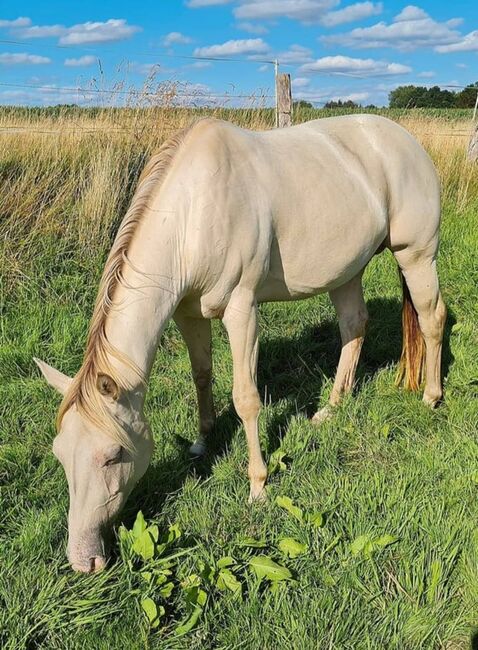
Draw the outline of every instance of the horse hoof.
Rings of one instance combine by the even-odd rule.
[[[192,444],[189,449],[190,456],[194,458],[201,458],[205,456],[206,452],[206,444],[202,441],[198,440]]]
[[[311,420],[315,425],[319,425],[326,421],[331,419],[333,414],[333,410],[330,406],[326,406],[321,409],[315,413]]]
[[[249,504],[266,502],[268,499],[266,488],[264,485],[254,486],[251,485],[250,492],[248,500]]]
[[[424,404],[428,406],[429,408],[434,409],[440,402],[442,398],[441,394],[440,396],[434,395],[428,395],[424,394],[423,396],[423,400]]]

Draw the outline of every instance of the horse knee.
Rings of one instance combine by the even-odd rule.
[[[233,391],[233,400],[236,411],[242,421],[249,421],[257,418],[261,405],[257,390],[251,391],[237,391]]]

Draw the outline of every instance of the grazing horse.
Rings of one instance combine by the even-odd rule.
[[[297,300],[328,291],[338,314],[342,349],[329,405],[313,416],[319,423],[352,387],[367,320],[361,282],[364,269],[376,252],[389,247],[398,262],[403,286],[403,347],[400,375],[407,388],[418,389],[424,372],[424,401],[433,407],[441,397],[440,359],[446,309],[439,292],[436,264],[440,215],[440,192],[436,172],[427,154],[409,133],[390,120],[368,114],[317,120],[282,130],[252,132],[215,119],[202,119],[168,140],[146,165],[106,263],[90,327],[83,364],[74,379],[37,360],[46,380],[63,394],[53,451],[65,468],[70,494],[68,556],[74,569],[89,572],[104,567],[107,557],[102,535],[149,464],[154,441],[143,411],[146,388],[161,333],[173,317],[188,347],[199,406],[199,437],[191,449],[193,454],[203,454],[215,418],[211,384],[211,318],[221,318],[228,333],[233,361],[233,402],[245,428],[249,452],[250,498],[262,496],[267,473],[258,438],[259,395],[256,382],[259,302]]]

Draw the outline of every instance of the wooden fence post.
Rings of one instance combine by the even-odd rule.
[[[469,161],[474,162],[478,161],[478,122],[474,124],[474,128],[469,144],[468,148],[467,157]]]
[[[290,74],[286,73],[276,74],[276,125],[278,128],[289,127],[292,123],[292,103],[291,80]]]
[[[468,147],[467,156],[468,160],[474,162],[478,161],[478,122],[475,122],[476,117],[478,108],[478,90],[473,114],[473,128],[471,136]]]

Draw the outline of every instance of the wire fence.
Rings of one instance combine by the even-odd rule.
[[[112,87],[98,87],[98,81],[85,85],[62,85],[34,83],[23,83],[16,81],[0,81],[0,88],[12,89],[11,97],[15,98],[15,91],[30,91],[43,94],[44,103],[55,100],[67,100],[82,106],[94,105],[95,101],[108,102],[112,108],[153,106],[162,107],[213,108],[273,108],[277,94],[266,88],[248,92],[233,89],[225,92],[215,92],[203,84],[191,84],[178,80],[159,81],[155,74],[162,69],[159,63],[146,64],[151,70],[141,89],[124,81],[115,83]],[[196,55],[182,55],[156,50],[152,52],[128,51],[130,57],[147,57],[156,61],[160,59],[214,63],[226,63],[271,66],[274,73],[274,87],[279,67],[289,70],[298,70],[305,62],[280,61],[280,57],[274,59],[253,55],[245,57]],[[36,126],[20,124],[0,125],[0,133],[22,133],[27,132],[56,135],[71,133],[98,134],[99,128],[78,128],[68,127],[46,129]],[[308,69],[306,75],[330,78],[347,78],[367,81],[388,76],[380,71],[368,75],[340,70]],[[82,45],[67,45],[39,43],[34,48],[62,50],[73,50],[93,53],[99,62],[101,83],[105,83],[100,56],[97,49]],[[470,128],[461,128],[432,132],[422,131],[416,134],[426,137],[430,135],[449,138],[464,138],[470,136]],[[317,108],[326,106],[330,99],[325,97],[325,93],[303,92],[297,92],[297,100],[313,103]],[[0,39],[0,44],[18,47],[28,47],[29,42],[11,39]],[[453,83],[447,84],[434,83],[441,88],[457,91],[470,87]],[[128,131],[125,127],[114,126],[110,131],[120,133]],[[101,55],[113,53],[117,56],[117,51],[101,47]],[[478,107],[478,91],[472,122],[475,120]],[[101,104],[100,108],[108,107]],[[30,100],[35,101],[34,95]]]

